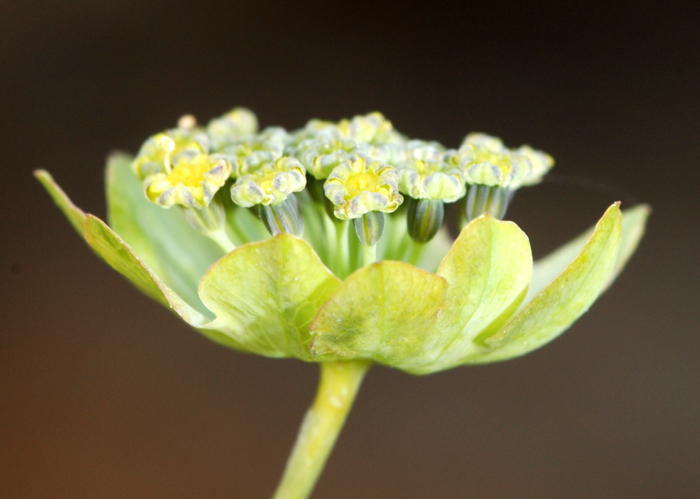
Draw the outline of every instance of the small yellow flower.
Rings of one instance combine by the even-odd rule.
[[[342,136],[349,138],[358,142],[363,142],[374,145],[405,142],[405,137],[394,129],[392,123],[388,120],[380,112],[374,112],[364,116],[356,116],[350,120],[342,120],[337,124]]]
[[[521,181],[520,185],[525,186],[536,184],[540,182],[544,176],[554,165],[554,159],[549,155],[542,151],[536,150],[526,144],[515,150],[516,154],[528,158],[532,166],[531,174]]]
[[[334,213],[337,218],[344,220],[355,219],[373,211],[388,213],[395,211],[404,199],[398,192],[398,173],[396,169],[384,163],[360,156],[353,156],[334,169],[324,184],[325,195],[334,204]]]
[[[398,167],[399,177],[399,188],[401,193],[409,196],[414,199],[424,199],[437,200],[449,203],[456,201],[465,195],[464,179],[460,170],[442,160],[412,160],[403,163]]]
[[[553,159],[548,155],[540,151],[536,151],[528,146],[523,146],[517,150],[511,150],[505,147],[499,138],[479,133],[468,134],[456,155],[456,160],[463,172],[467,184],[489,186],[496,186],[514,190],[522,186],[538,183],[554,164]]]
[[[208,152],[209,142],[207,135],[195,127],[192,116],[186,116],[181,118],[179,127],[154,135],[144,142],[132,163],[132,168],[137,177],[144,179],[150,175],[170,171],[172,164],[182,156],[194,156]]]
[[[231,191],[232,200],[237,204],[243,207],[251,207],[257,205],[276,205],[282,202],[293,193],[302,191],[306,185],[306,180],[304,167],[296,158],[285,157],[277,160],[273,163],[267,163],[251,173],[245,174],[237,179]]]
[[[263,165],[275,161],[283,156],[286,146],[290,140],[288,133],[282,127],[270,127],[255,135],[250,135],[233,141],[227,146],[215,151],[223,156],[232,164],[234,177],[238,178],[259,168]]]
[[[213,151],[217,151],[241,139],[246,136],[257,133],[258,129],[258,123],[256,115],[250,110],[243,108],[236,108],[222,116],[214,119],[209,122],[206,129],[211,141],[211,147]]]
[[[318,138],[342,140],[350,140],[358,144],[363,144],[371,146],[379,146],[391,143],[402,144],[406,142],[406,138],[400,133],[394,129],[392,123],[379,112],[375,112],[365,115],[358,115],[350,119],[343,119],[336,123],[328,121],[314,119],[309,121],[304,128],[297,132],[296,137],[297,142],[312,138]]]
[[[499,138],[480,133],[472,133],[467,136],[458,151],[447,154],[450,162],[461,169],[467,186],[467,194],[464,206],[464,221],[472,220],[484,213],[488,213],[497,218],[503,218],[515,191],[520,187],[538,183],[554,164],[553,158],[545,153],[535,150],[528,146],[522,146],[516,150],[507,149]]]
[[[169,172],[150,175],[144,180],[144,189],[149,200],[164,207],[179,205],[190,208],[201,209],[209,204],[218,190],[222,187],[230,175],[231,169],[230,164],[222,158],[205,154],[199,154],[192,157],[182,155],[178,156],[175,165]]]
[[[295,149],[295,155],[299,158],[305,169],[309,172],[317,179],[322,180],[328,178],[333,169],[341,164],[353,155],[365,155],[369,153],[370,149],[366,144],[358,143],[349,139],[335,138],[325,135],[320,134],[316,137],[307,139],[302,141]]]

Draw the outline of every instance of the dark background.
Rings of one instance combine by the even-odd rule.
[[[530,143],[556,157],[555,179],[518,194],[509,215],[529,234],[537,257],[590,226],[613,200],[649,202],[654,210],[646,239],[618,282],[568,333],[544,349],[514,361],[418,377],[379,367],[372,369],[314,496],[320,498],[542,498],[700,497],[700,346],[698,300],[698,164],[700,157],[700,59],[697,6],[675,2],[614,2],[613,7],[578,1],[507,4],[465,1],[457,10],[440,4],[312,1],[202,2],[60,0],[0,2],[1,223],[0,266],[0,496],[12,498],[269,497],[275,488],[303,414],[315,391],[317,366],[237,354],[209,342],[139,293],[90,253],[30,174],[34,168],[47,168],[81,208],[104,216],[103,160],[114,148],[134,152],[148,135],[172,125],[186,111],[205,121],[239,104],[255,109],[262,125],[302,126],[311,116],[333,120],[379,109],[405,134],[456,146],[469,130],[500,135],[509,146]]]

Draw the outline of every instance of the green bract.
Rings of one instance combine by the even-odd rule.
[[[46,171],[35,174],[81,236],[111,266],[149,296],[174,310],[183,320],[209,338],[234,349],[272,357],[291,357],[306,361],[367,360],[423,375],[461,365],[500,361],[525,354],[554,339],[584,313],[620,272],[641,238],[649,209],[643,205],[621,213],[618,202],[610,206],[592,230],[533,265],[528,238],[514,222],[501,221],[486,212],[470,221],[451,245],[435,209],[464,197],[469,182],[487,188],[508,186],[510,195],[517,187],[537,182],[553,164],[550,157],[527,146],[511,152],[492,136],[470,136],[459,151],[449,151],[439,144],[409,141],[378,113],[333,123],[316,121],[291,134],[277,127],[257,132],[257,120],[248,110],[235,110],[200,130],[186,119],[177,128],[149,138],[135,159],[122,154],[110,157],[107,168],[108,225],[75,207]],[[365,225],[383,224],[369,247],[348,230],[349,220],[362,217]],[[217,224],[192,223],[193,212],[215,199]],[[404,194],[426,202],[407,210],[400,209],[399,178]],[[162,208],[177,203],[190,208],[189,220],[182,211]],[[387,213],[386,220],[366,216],[375,211]],[[423,216],[438,224],[422,229]],[[478,205],[477,192],[469,202]]]

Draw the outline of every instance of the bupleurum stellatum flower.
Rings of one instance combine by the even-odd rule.
[[[200,128],[192,116],[184,116],[176,127],[147,139],[134,159],[120,153],[110,157],[107,167],[108,224],[76,207],[44,170],[35,174],[81,236],[110,265],[150,297],[168,307],[207,338],[233,349],[271,357],[290,357],[321,364],[321,382],[317,398],[310,409],[275,497],[306,497],[311,492],[369,365],[378,363],[414,374],[428,374],[463,365],[501,361],[529,353],[557,337],[585,312],[621,271],[643,234],[648,208],[640,205],[622,213],[618,202],[611,205],[593,228],[533,265],[529,239],[515,223],[501,220],[512,197],[519,188],[538,183],[553,165],[551,157],[526,145],[511,151],[498,138],[471,133],[458,149],[447,149],[438,143],[412,140],[401,134],[379,112],[334,123],[315,119],[292,134],[277,126],[258,132],[256,115],[240,107]],[[453,242],[444,224],[445,209],[457,205],[463,227]]]
[[[520,187],[539,183],[554,164],[553,158],[545,153],[533,149],[526,145],[515,150],[507,149],[499,138],[480,133],[472,133],[467,136],[458,150],[449,155],[449,160],[463,171],[468,192],[464,204],[462,215],[469,221],[487,212],[499,219],[503,217],[515,191]]]

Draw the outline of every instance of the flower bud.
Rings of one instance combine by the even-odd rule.
[[[407,142],[405,147],[406,151],[406,160],[419,160],[435,162],[442,159],[445,149],[440,143],[434,141],[412,140]]]
[[[519,155],[523,156],[529,159],[532,166],[531,174],[525,178],[520,183],[520,185],[525,186],[533,185],[539,183],[547,172],[554,166],[554,159],[549,155],[540,150],[536,150],[527,145],[523,145],[514,152]]]
[[[338,127],[343,137],[349,138],[358,142],[363,142],[372,145],[378,145],[397,142],[400,143],[405,141],[404,137],[394,129],[392,123],[388,120],[379,112],[374,112],[363,116],[356,116],[350,120],[341,120]]]
[[[468,190],[464,213],[468,222],[486,212],[497,218],[503,217],[515,191],[522,186],[538,183],[555,162],[550,156],[540,151],[535,150],[528,146],[523,146],[516,150],[511,150],[505,147],[500,139],[484,134],[470,134],[465,139],[459,150],[451,156],[451,161],[462,169]]]
[[[372,146],[368,156],[374,159],[390,165],[396,167],[407,160],[407,156],[406,145],[400,142],[391,142],[373,146]]]
[[[516,187],[520,185],[522,181],[532,173],[532,165],[527,157],[514,154],[507,150],[497,151],[481,148],[476,144],[467,143],[458,149],[459,164],[467,184],[508,187]]]

